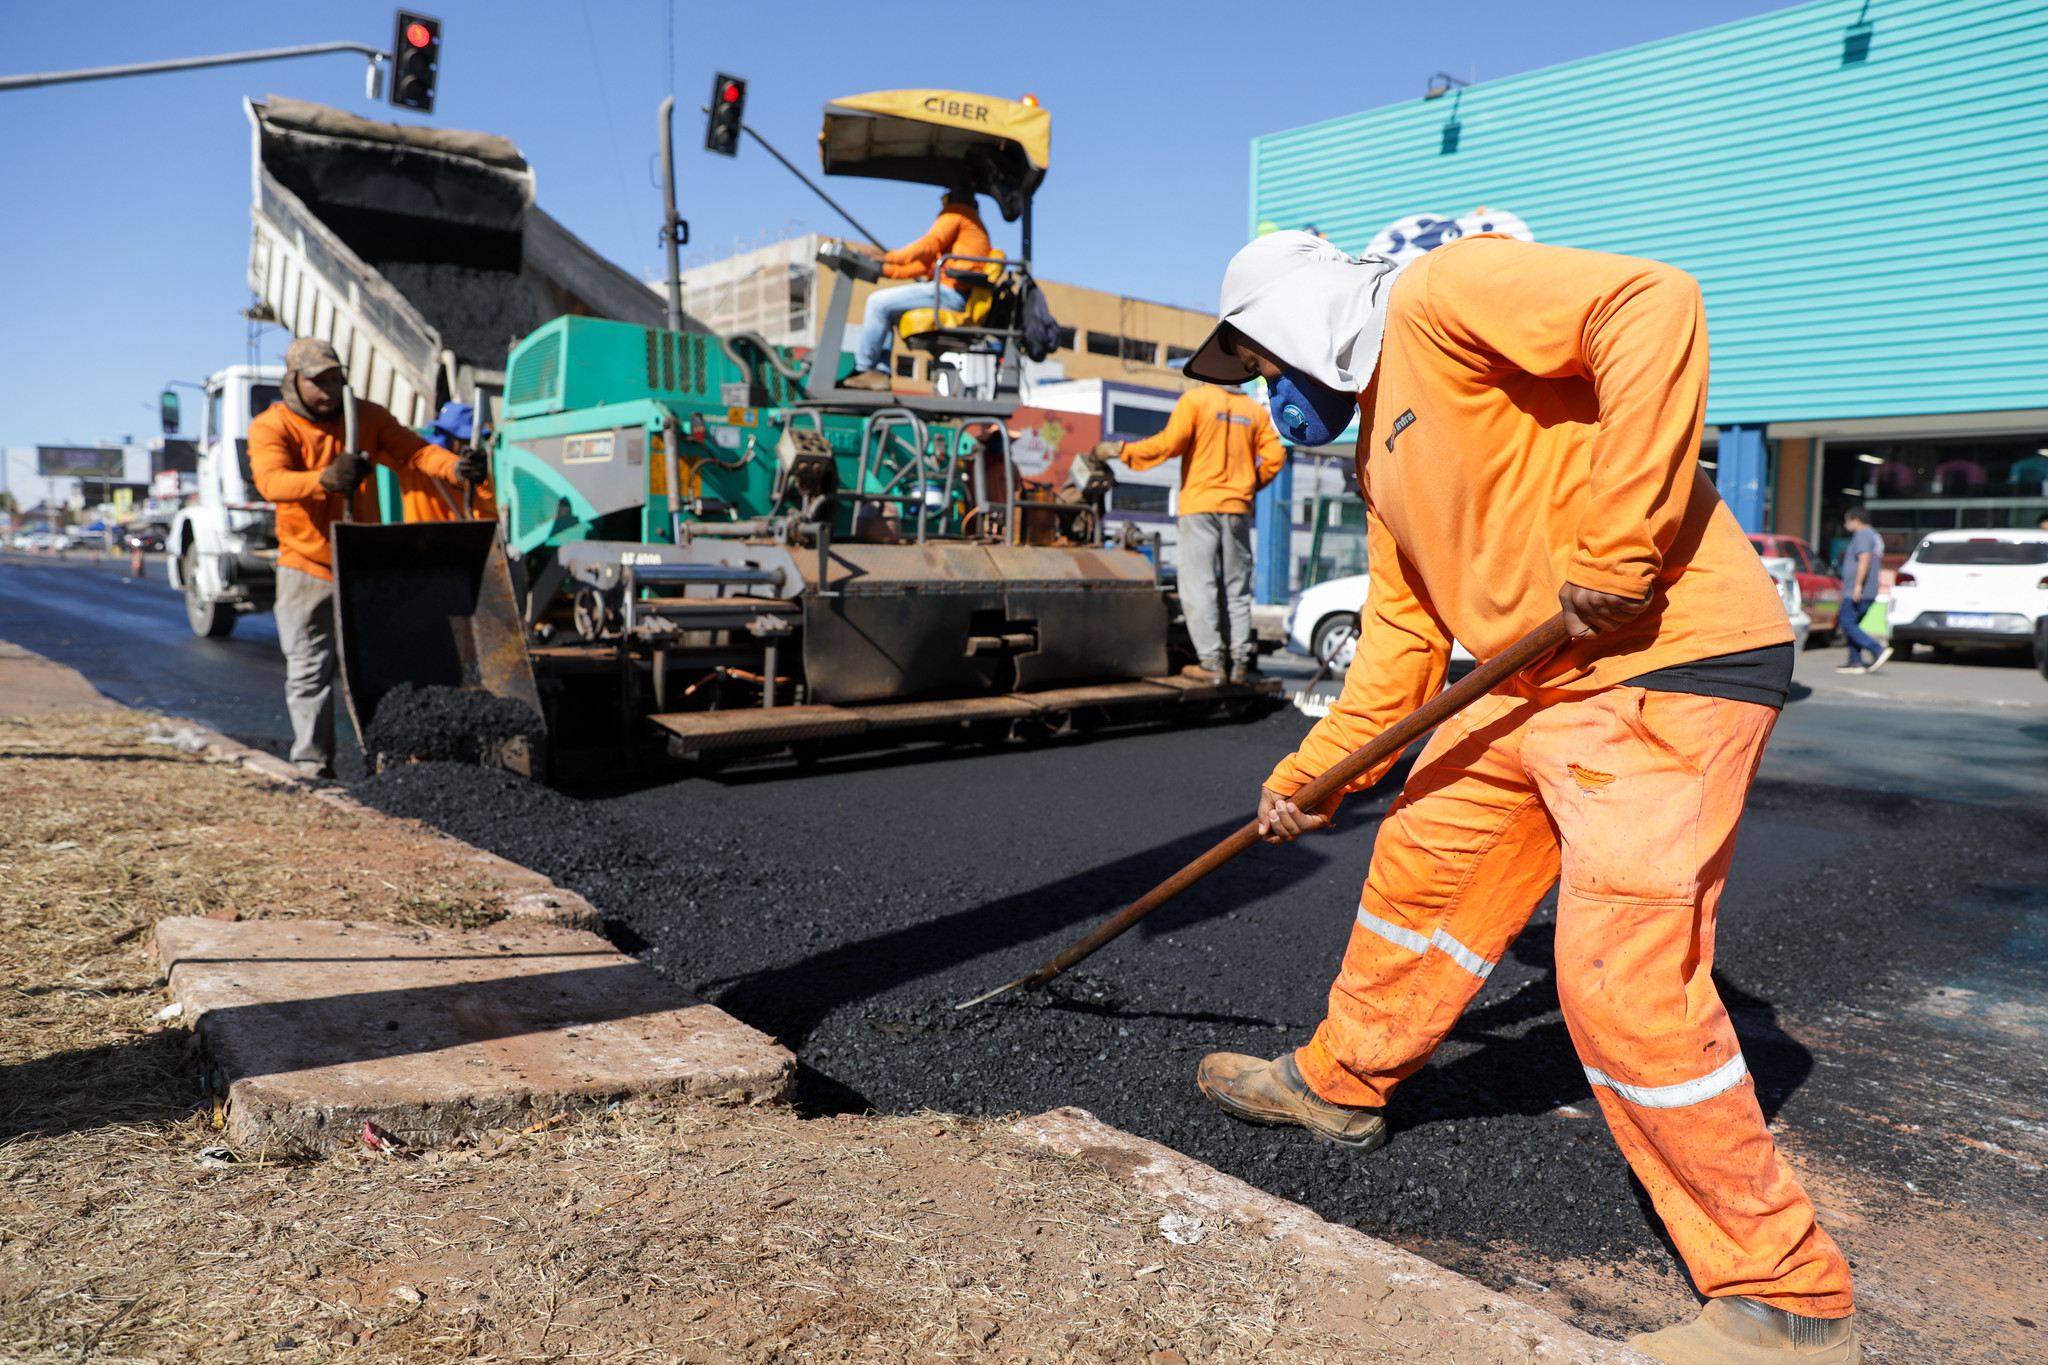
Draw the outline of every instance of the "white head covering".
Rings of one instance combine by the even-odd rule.
[[[1362,393],[1373,377],[1382,341],[1386,308],[1393,282],[1405,264],[1380,255],[1350,256],[1324,239],[1304,231],[1276,231],[1255,239],[1232,257],[1223,282],[1220,318],[1284,364],[1335,390]],[[1222,349],[1213,331],[1184,369],[1190,376],[1221,383],[1241,382],[1251,376],[1247,368]]]

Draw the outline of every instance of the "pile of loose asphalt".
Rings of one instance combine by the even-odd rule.
[[[513,738],[538,738],[544,731],[539,717],[525,704],[478,689],[434,685],[420,686],[401,681],[382,696],[364,735],[364,750],[385,768],[400,763],[435,761],[474,764],[496,745]]]
[[[652,775],[637,785],[564,794],[499,771],[426,763],[384,773],[355,788],[370,805],[423,820],[545,873],[596,903],[622,946],[799,1053],[808,1108],[998,1114],[1075,1105],[1339,1220],[1504,1285],[1517,1248],[1554,1260],[1639,1261],[1651,1272],[1676,1273],[1660,1228],[1602,1123],[1558,1011],[1546,901],[1432,1062],[1396,1093],[1388,1147],[1365,1156],[1220,1116],[1191,1084],[1200,1056],[1215,1049],[1272,1056],[1309,1038],[1347,939],[1376,824],[1402,774],[1345,804],[1334,831],[1243,856],[1039,996],[1014,993],[967,1012],[952,1005],[1027,971],[1245,820],[1258,782],[1309,724],[1286,711],[1257,722],[969,752],[915,751],[713,779]],[[2044,848],[2042,822],[2022,812],[1764,781],[1755,789],[1723,910],[1717,970],[1768,1115],[1828,1143],[1843,1160],[1882,1179],[2010,1206],[2032,1195],[1943,1142],[1914,1143],[1899,1126],[1923,1118],[1943,1131],[1977,1131],[1954,1109],[1957,1076],[1992,1094],[2014,1070],[1998,1039],[1888,1025],[1851,1067],[1808,1050],[1779,1026],[1891,1020],[1947,973],[1990,961],[2027,923],[2048,924],[2038,887],[2000,886],[2015,848]],[[1853,1123],[1877,1086],[1892,1124]]]

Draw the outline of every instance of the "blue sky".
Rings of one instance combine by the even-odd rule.
[[[84,442],[156,433],[155,396],[167,379],[193,380],[247,357],[249,137],[239,98],[273,91],[366,115],[507,134],[536,167],[539,201],[568,227],[637,275],[658,273],[658,194],[650,178],[656,106],[675,80],[681,206],[700,256],[808,230],[852,232],[751,141],[733,162],[701,152],[701,105],[718,68],[749,79],[748,121],[810,171],[821,104],[833,96],[897,87],[949,87],[1011,97],[1032,91],[1053,114],[1053,163],[1036,212],[1037,260],[1045,276],[1149,299],[1213,309],[1223,264],[1244,238],[1251,137],[1419,96],[1433,71],[1488,80],[1783,7],[1783,0],[1601,0],[1352,7],[1176,3],[1042,3],[986,7],[987,27],[969,21],[977,6],[674,1],[674,49],[668,45],[669,0],[432,0],[446,26],[438,114],[422,119],[364,99],[362,60],[349,55],[0,93],[0,444]],[[388,44],[394,7],[385,4],[77,3],[0,6],[0,71],[56,70],[331,40]],[[837,178],[826,188],[892,246],[927,227],[936,198],[927,187]],[[280,359],[285,336],[272,328],[261,337],[262,359]],[[1014,250],[1014,228],[1001,227],[996,241]]]

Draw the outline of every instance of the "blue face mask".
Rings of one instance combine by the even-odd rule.
[[[1280,380],[1271,386],[1268,409],[1283,439],[1297,445],[1315,447],[1329,444],[1343,433],[1357,413],[1357,396],[1330,388],[1296,370],[1284,368]]]

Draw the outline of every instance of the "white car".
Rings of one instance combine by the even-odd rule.
[[[1369,591],[1369,574],[1342,577],[1308,588],[1298,597],[1286,620],[1287,648],[1329,664],[1331,674],[1340,674],[1349,666],[1356,640],[1359,610]],[[1795,635],[1796,647],[1803,649],[1813,624],[1803,607],[1793,561],[1786,559],[1764,559],[1764,565],[1777,586]],[[1463,645],[1454,641],[1450,657],[1451,671],[1454,676],[1472,666],[1476,660]]]
[[[2037,663],[2048,669],[2048,532],[2048,530],[2014,528],[1938,531],[1927,534],[1896,573],[1888,614],[1891,644],[1899,658],[1909,658],[1915,645],[1926,644],[1940,649],[1957,645],[2034,646]]]
[[[1287,649],[1330,664],[1330,674],[1340,677],[1351,661],[1357,635],[1359,610],[1369,594],[1369,573],[1342,577],[1315,585],[1300,594],[1285,621]],[[1454,672],[1461,672],[1477,661],[1462,645],[1454,642],[1450,658]]]

